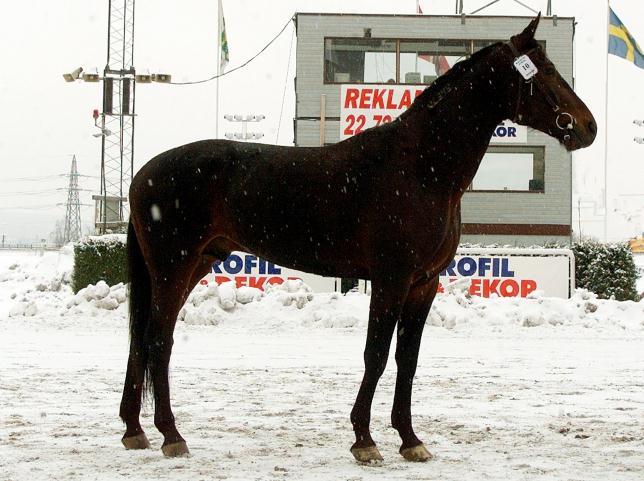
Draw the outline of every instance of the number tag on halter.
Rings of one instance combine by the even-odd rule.
[[[538,69],[527,55],[522,55],[514,60],[514,66],[524,78],[525,80],[529,80],[534,77],[538,73]]]

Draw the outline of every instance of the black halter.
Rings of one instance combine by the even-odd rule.
[[[513,122],[517,122],[519,115],[519,110],[522,104],[524,85],[530,85],[530,96],[533,96],[533,86],[537,87],[544,97],[546,101],[557,115],[555,123],[559,130],[574,130],[574,124],[577,122],[574,116],[567,112],[562,111],[556,100],[550,91],[541,82],[537,80],[536,75],[526,81],[520,74],[521,78],[518,91],[514,117],[512,119]],[[536,51],[538,47],[532,49],[525,53],[521,54],[517,49],[511,39],[507,44],[511,51],[515,59],[523,55],[529,56]],[[567,133],[563,138],[568,141],[570,137]],[[568,121],[565,123],[566,117]]]

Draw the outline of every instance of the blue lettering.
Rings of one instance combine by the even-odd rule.
[[[503,126],[501,126],[497,128],[497,135],[500,137],[505,137],[507,134],[507,128]]]
[[[516,137],[516,130],[518,130],[514,127],[508,127],[508,137]]]
[[[501,260],[502,268],[502,273],[501,273],[503,277],[514,277],[514,272],[509,269],[509,258],[505,258]]]
[[[477,270],[477,263],[473,258],[469,257],[464,257],[458,261],[458,271],[460,275],[467,276],[471,276],[475,274]]]
[[[485,277],[486,271],[488,271],[490,268],[491,259],[489,258],[480,258],[479,260],[479,264],[478,275],[481,277]]]
[[[257,263],[257,257],[252,255],[246,255],[245,258],[244,266],[244,270],[245,274],[250,274],[252,271],[253,267],[255,267]]]
[[[492,261],[492,276],[495,277],[499,277],[499,270],[500,272],[499,266],[500,262],[499,264],[500,259],[498,258],[493,258]]]
[[[232,274],[238,274],[242,269],[244,264],[241,258],[237,254],[233,254],[228,257],[224,263],[224,268],[227,273]]]
[[[264,259],[260,258],[258,258],[258,262],[259,274],[263,275],[266,274],[266,262]]]
[[[270,262],[267,262],[267,273],[270,274],[281,274],[281,268]]]

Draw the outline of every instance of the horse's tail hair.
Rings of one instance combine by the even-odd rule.
[[[136,369],[143,369],[143,398],[152,390],[150,371],[150,348],[149,343],[150,335],[149,331],[151,310],[151,284],[150,275],[143,256],[132,221],[130,220],[127,233],[127,260],[129,284],[129,326],[131,349],[135,351],[135,356],[138,360]]]

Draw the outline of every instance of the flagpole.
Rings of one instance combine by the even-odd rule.
[[[607,192],[608,184],[608,138],[609,134],[608,130],[609,108],[609,56],[610,32],[610,0],[607,0],[607,6],[606,29],[607,34],[606,57],[606,84],[605,88],[606,92],[605,99],[605,145],[604,168],[604,186],[603,193],[604,215],[604,242],[608,242],[608,206],[607,202],[608,198]]]
[[[222,5],[221,2],[218,2],[218,19],[217,23],[218,27],[217,32],[217,62],[216,71],[217,75],[216,82],[216,89],[215,112],[215,138],[218,139],[219,137],[219,132],[218,128],[219,120],[219,78],[221,67],[221,23],[220,19],[221,17],[221,13],[220,9]]]

